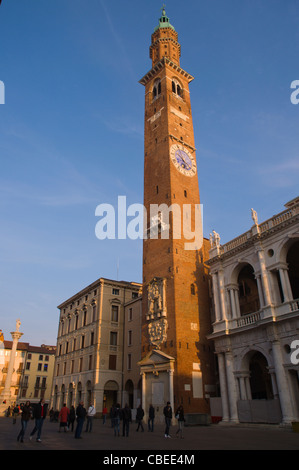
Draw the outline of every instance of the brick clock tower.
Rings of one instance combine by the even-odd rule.
[[[209,279],[205,261],[208,257],[209,241],[203,238],[198,181],[198,169],[196,159],[189,87],[193,77],[180,67],[181,46],[178,42],[178,34],[170,23],[163,7],[160,20],[152,35],[150,50],[152,69],[139,81],[145,88],[144,175],[145,237],[143,244],[142,358],[139,362],[142,380],[142,403],[146,413],[150,402],[155,406],[157,419],[163,420],[163,408],[169,400],[174,411],[179,404],[183,404],[185,413],[209,414],[209,397],[214,391],[214,357],[211,343],[206,336],[211,332],[209,304]]]

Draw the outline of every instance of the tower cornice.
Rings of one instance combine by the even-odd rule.
[[[179,66],[166,57],[164,57],[143,77],[140,81],[139,79],[139,83],[145,86],[148,82],[152,80],[153,77],[167,65],[174,69],[175,71],[186,78],[187,78],[189,84],[193,79],[194,81],[194,77],[184,70]]]

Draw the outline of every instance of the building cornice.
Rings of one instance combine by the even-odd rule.
[[[145,86],[150,80],[151,80],[167,65],[172,68],[178,73],[186,78],[187,78],[189,84],[193,79],[194,81],[194,77],[184,70],[179,66],[166,57],[164,57],[143,77],[140,81],[139,79],[139,83]]]

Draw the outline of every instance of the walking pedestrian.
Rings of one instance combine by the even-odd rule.
[[[184,418],[184,410],[182,405],[180,405],[177,410],[175,416],[178,420],[178,429],[176,432],[176,437],[178,437],[183,438],[183,428],[185,419]]]
[[[72,405],[70,409],[70,412],[68,418],[68,427],[73,433],[74,428],[74,424],[76,417],[76,412],[74,406]]]
[[[129,437],[129,430],[130,424],[132,421],[132,415],[131,410],[128,404],[126,402],[125,406],[122,411],[123,425],[123,436]]]
[[[59,413],[59,417],[60,423],[59,428],[59,432],[61,432],[61,428],[64,428],[64,432],[68,431],[67,430],[68,422],[68,416],[70,411],[68,407],[67,408],[66,403],[64,403]]]
[[[24,442],[24,438],[25,432],[27,428],[28,423],[32,415],[32,409],[30,405],[30,401],[26,401],[26,402],[21,408],[21,429],[18,435],[17,440],[17,441]]]
[[[111,417],[112,425],[114,429],[114,435],[115,437],[120,435],[120,420],[121,414],[120,405],[117,403],[115,406],[114,404],[111,410]]]
[[[154,428],[154,426],[155,410],[152,404],[151,403],[149,407],[148,422],[148,431],[153,432]]]
[[[141,432],[144,432],[143,424],[144,410],[142,408],[141,404],[140,404],[137,409],[136,418],[136,420],[138,424],[136,431],[138,432],[139,431],[139,427],[141,427]]]
[[[102,411],[103,422],[104,426],[106,422],[106,419],[108,411],[106,406],[105,404]]]
[[[82,432],[83,427],[85,418],[86,416],[86,410],[84,407],[84,402],[82,401],[81,400],[77,408],[76,409],[77,424],[75,432],[75,438],[78,439],[82,438],[81,434]]]
[[[16,424],[16,421],[19,414],[19,408],[17,404],[15,404],[15,407],[14,405],[12,414],[13,420],[13,424]]]
[[[90,405],[87,412],[87,422],[85,432],[91,432],[92,430],[93,423],[93,419],[96,413],[96,411],[95,407],[91,404]]]
[[[33,407],[33,417],[35,420],[35,424],[34,428],[31,433],[29,438],[31,441],[33,436],[37,431],[37,436],[36,440],[37,442],[41,442],[41,436],[43,424],[47,414],[47,409],[48,405],[46,404],[44,399],[41,399],[39,403]]]
[[[172,409],[170,405],[170,402],[168,401],[166,406],[164,408],[163,412],[165,419],[166,428],[165,429],[165,438],[170,438],[169,432],[171,424],[172,414]]]

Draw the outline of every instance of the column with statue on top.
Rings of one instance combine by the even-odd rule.
[[[11,406],[15,399],[15,396],[11,396],[11,387],[12,377],[14,370],[15,361],[17,346],[19,340],[23,334],[19,331],[21,324],[19,318],[16,322],[16,330],[12,332],[11,331],[12,341],[13,339],[11,353],[4,388],[0,396],[0,414],[7,409],[8,406]]]

